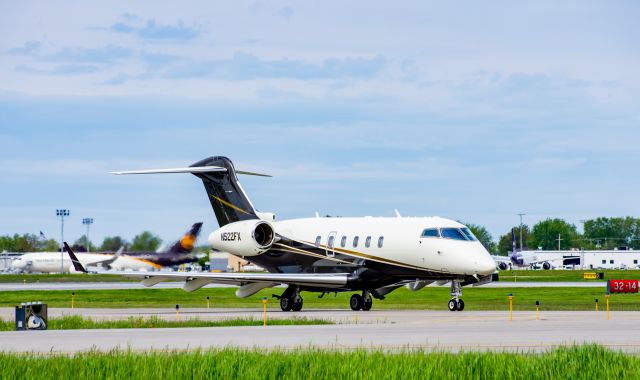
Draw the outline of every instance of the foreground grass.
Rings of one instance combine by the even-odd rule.
[[[96,320],[79,316],[64,316],[60,318],[50,318],[48,321],[48,330],[96,329],[146,328],[167,328],[190,327],[223,327],[246,326],[263,326],[263,320],[248,318],[236,318],[217,321],[208,321],[197,319],[167,320],[154,316],[148,318],[138,317],[131,317],[121,320]],[[267,323],[271,326],[276,325],[319,325],[332,324],[332,322],[321,319],[315,319],[300,317],[299,318],[283,319],[269,319]],[[0,331],[11,331],[15,330],[15,325],[13,320],[6,320],[0,319]]]
[[[235,288],[206,288],[190,293],[177,289],[150,289],[128,290],[75,290],[75,308],[135,308],[146,307],[174,309],[177,303],[182,307],[207,307],[206,297],[210,297],[211,308],[262,308],[262,296],[269,297],[268,309],[279,310],[278,300],[270,298],[273,293],[281,294],[283,288],[266,289],[253,296],[243,299],[235,297]],[[508,308],[508,294],[513,293],[514,310],[535,310],[535,300],[540,301],[541,310],[595,310],[594,302],[597,297],[600,301],[600,309],[604,310],[604,300],[605,287],[600,288],[494,288],[472,287],[463,289],[463,297],[466,310],[504,310]],[[385,300],[374,300],[373,310],[389,309],[445,310],[449,295],[449,288],[426,288],[416,292],[412,292],[403,287],[387,296]],[[11,307],[25,301],[40,301],[52,307],[67,308],[71,306],[71,291],[24,291],[16,292],[6,291],[0,293],[0,306]],[[349,299],[352,293],[339,293],[335,296],[331,294],[319,299],[317,293],[303,292],[304,309],[348,309]],[[611,309],[615,311],[640,311],[640,294],[614,294],[610,299]]]
[[[368,351],[362,350],[347,352],[306,349],[291,351],[267,351],[229,349],[208,351],[135,353],[131,352],[87,353],[70,356],[57,355],[47,356],[0,353],[0,379],[49,378],[99,379],[108,378],[125,378],[188,379],[192,378],[229,379],[456,379],[527,379],[531,378],[554,379],[631,379],[640,377],[640,358],[608,350],[598,346],[578,346],[556,349],[544,354],[479,353],[473,352],[457,354],[444,353],[404,352],[389,354],[379,351]]]

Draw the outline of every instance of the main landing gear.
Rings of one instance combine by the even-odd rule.
[[[280,306],[282,311],[301,311],[303,304],[303,300],[301,296],[298,288],[289,287],[285,291],[281,296],[273,295],[274,297],[279,298],[280,302]]]
[[[369,291],[365,290],[362,295],[357,294],[353,294],[350,299],[350,306],[353,311],[363,310],[364,311],[369,311],[372,307],[372,298]]]
[[[452,298],[448,303],[448,307],[450,311],[460,311],[464,310],[464,305],[465,307],[464,301],[460,298],[462,295],[462,288],[459,280],[452,280],[450,294]]]

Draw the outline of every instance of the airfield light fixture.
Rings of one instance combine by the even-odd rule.
[[[61,271],[59,272],[63,273],[64,271],[64,218],[69,216],[71,212],[67,209],[56,209],[56,216],[60,218],[61,224],[61,242],[60,246],[61,258]]]
[[[87,231],[85,237],[85,243],[87,251],[88,252],[90,252],[90,247],[89,232],[91,224],[93,224],[94,221],[93,218],[83,218],[82,220],[82,224],[87,226],[86,227]]]

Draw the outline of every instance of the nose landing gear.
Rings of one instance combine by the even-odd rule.
[[[452,298],[448,303],[448,309],[451,311],[460,311],[464,310],[464,305],[465,307],[464,301],[460,298],[462,295],[462,288],[459,280],[452,280],[450,294]]]

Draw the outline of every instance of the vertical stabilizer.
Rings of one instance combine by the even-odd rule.
[[[235,169],[232,162],[228,158],[220,156],[206,158],[193,164],[189,167],[221,167],[226,169],[226,171],[205,172],[193,172],[192,174],[198,177],[202,180],[210,202],[215,213],[218,223],[221,227],[227,224],[238,221],[254,219],[258,219],[256,211],[241,186],[237,178]]]
[[[203,223],[199,222],[194,224],[187,233],[168,250],[168,253],[173,253],[177,254],[184,253],[188,253],[192,252],[201,229]]]

